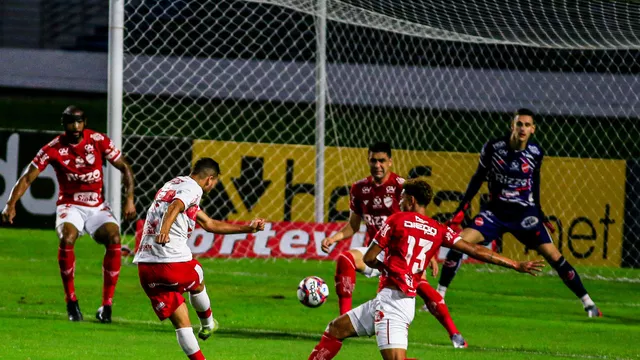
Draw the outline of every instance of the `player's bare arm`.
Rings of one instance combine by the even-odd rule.
[[[15,206],[17,202],[26,191],[33,182],[38,176],[40,172],[37,167],[31,164],[19,179],[15,185],[12,190],[8,200],[2,212],[2,222],[7,222],[11,224],[13,223],[13,220],[16,214]]]
[[[124,156],[119,156],[121,157],[111,164],[118,169],[123,175],[123,182],[125,187],[126,199],[124,207],[124,215],[125,219],[130,220],[135,219],[136,215],[136,211],[134,201],[134,178],[132,169],[129,163],[125,159],[124,161]]]
[[[436,278],[439,273],[439,265],[435,257],[433,257],[430,259],[429,266],[432,270],[432,276]]]
[[[185,210],[185,205],[180,199],[176,199],[172,201],[163,217],[160,230],[155,239],[155,242],[159,244],[165,244],[169,242],[169,232],[172,225],[176,219],[179,214]]]
[[[234,224],[212,219],[203,211],[199,210],[196,215],[196,221],[202,228],[209,232],[220,234],[252,233],[264,230],[265,220],[260,218],[252,220],[249,225]]]
[[[383,263],[378,260],[377,257],[382,251],[383,249],[379,246],[377,242],[373,241],[370,245],[363,257],[364,263],[368,266],[375,269],[382,270]]]
[[[330,248],[333,244],[343,240],[352,236],[359,230],[362,220],[361,216],[352,211],[351,211],[348,221],[342,229],[333,235],[324,239],[321,244],[322,245],[322,249],[325,253],[329,253],[331,249]]]
[[[480,245],[469,243],[463,240],[459,240],[451,248],[466,254],[475,259],[507,268],[515,270],[522,273],[527,273],[536,276],[544,266],[544,260],[539,260],[518,262],[509,258],[500,255]]]

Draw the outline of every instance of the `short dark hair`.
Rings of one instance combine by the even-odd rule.
[[[68,123],[78,121],[84,121],[86,120],[86,116],[84,110],[74,105],[69,105],[63,112],[61,118],[62,123]]]
[[[193,166],[191,173],[193,175],[203,175],[207,176],[214,175],[218,176],[221,173],[219,164],[211,158],[205,157],[197,160]]]
[[[403,190],[406,195],[409,195],[414,197],[419,205],[425,206],[429,205],[433,197],[433,191],[430,185],[424,180],[416,178],[417,179],[411,179],[406,181],[403,186]]]
[[[390,158],[392,156],[391,151],[391,145],[387,142],[380,141],[374,143],[369,146],[368,151],[371,153],[376,153],[383,152],[387,154]]]
[[[513,121],[518,116],[524,115],[525,116],[529,116],[533,119],[534,125],[535,123],[535,113],[531,110],[527,108],[520,108],[514,112],[512,119]]]

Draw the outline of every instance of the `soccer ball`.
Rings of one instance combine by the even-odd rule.
[[[325,302],[329,294],[329,290],[327,285],[324,280],[316,276],[310,276],[303,279],[299,284],[297,291],[297,295],[300,302],[305,306],[313,308],[318,307]]]

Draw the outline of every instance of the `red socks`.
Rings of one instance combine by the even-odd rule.
[[[320,341],[316,346],[310,355],[308,360],[328,360],[332,359],[336,356],[340,349],[342,345],[342,341],[334,337],[327,332],[325,332],[322,337]]]
[[[356,269],[354,257],[350,252],[346,251],[339,255],[337,261],[335,279],[335,287],[339,302],[340,314],[341,315],[352,309],[352,293],[355,286],[356,276]]]
[[[206,360],[204,356],[201,351],[202,350],[198,350],[196,353],[187,356],[191,360]]]
[[[73,301],[77,301],[75,293],[74,281],[75,265],[75,257],[73,245],[60,245],[58,252],[58,261],[63,285],[65,294],[65,302]]]
[[[427,281],[422,281],[419,285],[417,291],[418,294],[424,301],[431,314],[443,325],[449,334],[450,337],[459,332],[454,323],[450,315],[447,307],[442,297],[436,290],[431,287]]]
[[[114,295],[116,284],[117,283],[121,266],[121,244],[108,244],[104,257],[103,264],[103,296],[102,305],[112,306],[112,299]]]

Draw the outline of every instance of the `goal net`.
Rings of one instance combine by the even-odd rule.
[[[248,1],[215,0],[167,1],[131,0],[125,6],[125,44],[123,146],[134,165],[137,180],[136,197],[138,209],[147,208],[161,183],[187,172],[194,159],[210,155],[222,165],[221,183],[201,205],[214,218],[239,221],[262,217],[272,222],[315,222],[316,175],[317,140],[324,138],[323,222],[344,221],[348,216],[348,185],[368,174],[366,146],[375,141],[389,141],[394,149],[392,170],[405,178],[425,176],[435,189],[435,199],[428,211],[442,221],[450,216],[476,168],[480,149],[486,140],[507,134],[511,112],[525,106],[539,114],[535,139],[546,151],[541,184],[542,206],[559,230],[552,236],[565,257],[594,276],[638,279],[640,217],[639,96],[640,3],[605,1],[590,2],[513,0],[435,1],[296,0]],[[505,254],[521,259],[536,256],[507,235],[497,245]],[[473,203],[470,217],[478,210],[487,190],[483,188]],[[318,100],[326,93],[326,106]],[[296,237],[288,245],[295,249]]]

